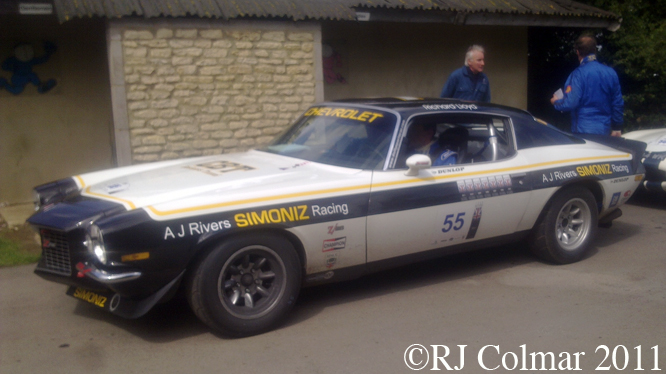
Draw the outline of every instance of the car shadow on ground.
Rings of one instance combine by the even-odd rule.
[[[516,244],[496,247],[448,256],[430,261],[416,263],[393,269],[367,275],[355,280],[313,287],[303,288],[296,304],[285,322],[277,329],[286,328],[314,317],[328,307],[336,305],[426,286],[461,278],[465,278],[500,270],[527,263],[538,261],[529,252],[524,244]],[[221,338],[226,338],[213,332],[193,314],[184,296],[179,294],[168,302],[156,306],[145,315],[137,319],[125,319],[83,302],[77,302],[74,313],[82,317],[111,324],[144,340],[156,343],[166,343],[204,334],[213,334]]]
[[[629,200],[627,203],[628,204],[649,208],[666,210],[666,192],[652,191],[648,191],[640,187]]]
[[[546,267],[558,265],[540,260],[531,253],[528,244],[524,241],[512,244],[484,249],[442,257],[434,260],[416,263],[393,269],[367,275],[355,280],[307,288],[302,290],[295,308],[284,327],[296,324],[315,316],[327,307],[381,296],[394,293],[462,279],[473,278],[486,274],[533,263]],[[614,243],[628,240],[641,233],[641,227],[628,222],[618,221],[610,228],[599,228],[594,243],[582,261],[592,258]]]
[[[328,307],[410,290],[462,279],[470,278],[532,263],[540,263],[544,266],[558,266],[543,262],[532,255],[524,242],[451,255],[428,261],[420,262],[363,276],[354,280],[302,289],[298,301],[285,322],[278,329],[287,328],[315,317]],[[156,343],[166,343],[204,334],[213,334],[221,338],[225,337],[214,333],[194,315],[184,297],[179,293],[175,298],[166,303],[158,305],[141,318],[130,320],[113,315],[84,303],[77,304],[75,313],[84,317],[112,324],[144,340]],[[593,257],[608,246],[619,241],[627,240],[640,233],[640,227],[624,221],[614,223],[613,228],[607,229],[600,228],[594,244],[585,259]]]

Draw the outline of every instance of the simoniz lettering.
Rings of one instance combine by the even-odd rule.
[[[600,164],[602,165],[597,165],[581,166],[576,168],[576,170],[581,177],[589,176],[608,175],[613,174],[610,164]]]
[[[275,223],[282,223],[308,220],[311,218],[307,215],[308,205],[300,205],[291,207],[279,208],[235,214],[234,218],[238,227],[243,227]]]
[[[77,288],[73,295],[73,297],[83,300],[87,302],[103,308],[107,300],[107,297],[96,294],[96,293],[79,288]]]

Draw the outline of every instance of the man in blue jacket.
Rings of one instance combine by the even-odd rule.
[[[576,40],[575,48],[580,64],[567,79],[562,97],[558,97],[557,92],[550,100],[556,109],[565,112],[571,112],[572,125],[571,132],[585,134],[597,134],[617,136],[621,136],[624,103],[618,77],[615,71],[611,68],[598,62],[596,58],[597,46],[596,40],[593,36],[583,35]]]
[[[466,54],[464,66],[454,71],[449,77],[439,97],[446,98],[455,98],[465,100],[484,102],[490,102],[491,98],[488,78],[483,71],[485,65],[484,54],[484,48],[478,45],[472,45],[468,50]]]

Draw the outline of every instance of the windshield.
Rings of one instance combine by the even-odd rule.
[[[369,110],[361,108],[326,106],[310,108],[292,127],[263,150],[268,152],[302,159],[310,161],[345,167],[361,169],[372,169],[381,168],[386,158],[396,122],[396,116],[391,113],[373,109]]]

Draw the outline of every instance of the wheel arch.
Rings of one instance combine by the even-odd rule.
[[[580,186],[585,188],[589,190],[593,195],[597,204],[597,212],[600,213],[603,208],[604,192],[599,181],[592,179],[585,179],[580,181],[563,186],[563,188],[569,188],[573,186]]]
[[[236,230],[203,237],[199,241],[195,246],[193,253],[187,264],[187,268],[188,272],[198,262],[203,258],[217,245],[221,242],[233,238],[241,236],[267,234],[277,235],[285,238],[291,243],[299,258],[302,274],[305,274],[307,256],[305,254],[305,249],[303,244],[296,235],[283,228],[273,227],[264,227],[262,228],[257,228]]]
[[[578,186],[588,189],[593,195],[597,205],[597,212],[600,213],[602,209],[603,205],[604,192],[600,184],[595,179],[584,179],[564,184],[553,192],[548,199],[548,200],[543,206],[539,214],[532,227],[532,229],[537,226],[543,219],[555,198],[561,191]]]

